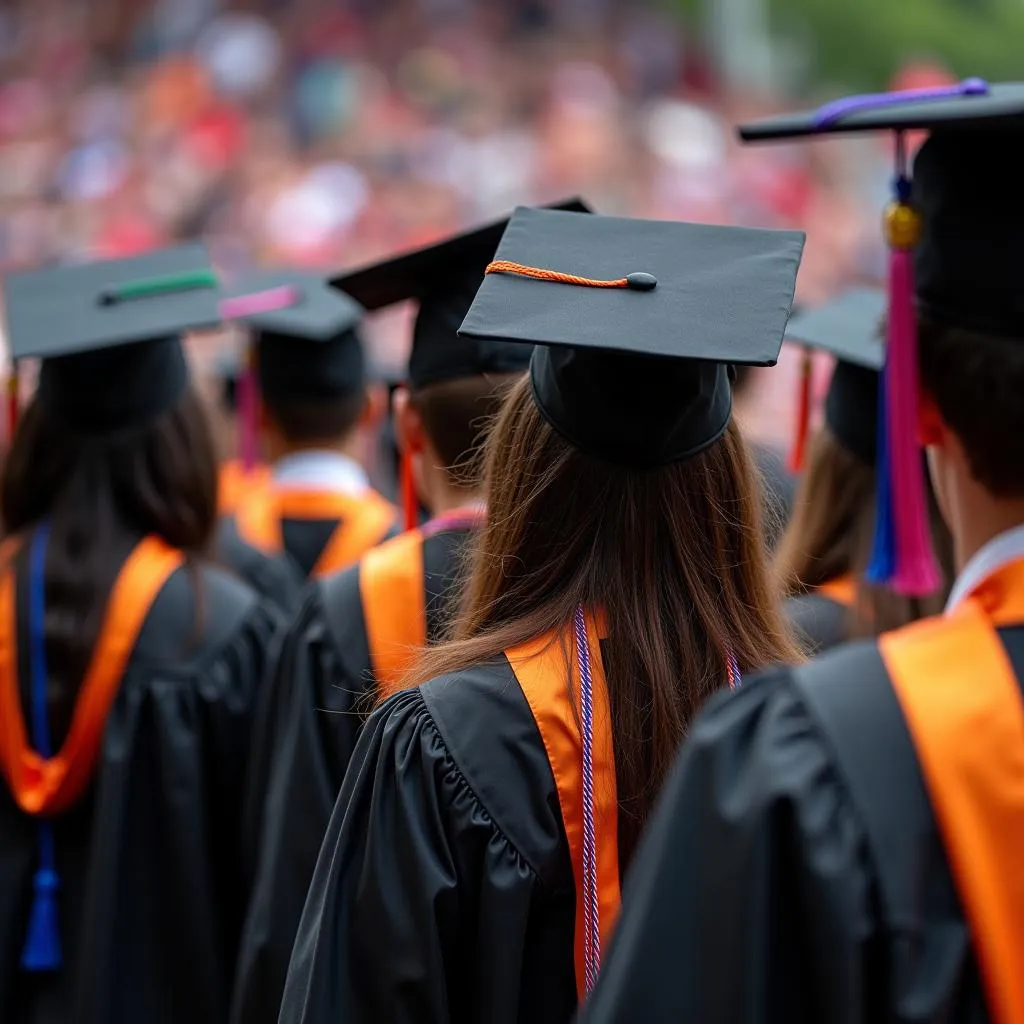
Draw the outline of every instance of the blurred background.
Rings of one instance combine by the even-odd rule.
[[[232,275],[263,262],[336,269],[430,240],[519,204],[582,194],[599,212],[765,226],[802,226],[810,232],[798,300],[814,304],[853,279],[874,278],[883,266],[877,219],[889,187],[886,142],[872,139],[743,150],[733,140],[732,124],[794,105],[812,106],[843,91],[937,84],[968,74],[1015,78],[1024,31],[1024,4],[999,0],[401,0],[10,0],[0,5],[0,272],[95,256],[124,256],[183,238],[204,236],[219,268]],[[753,424],[761,434],[785,433],[789,370],[763,375]],[[398,365],[403,355],[405,314],[399,312],[372,325],[374,356],[381,365]]]

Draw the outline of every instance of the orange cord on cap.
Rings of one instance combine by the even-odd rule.
[[[657,282],[653,275],[642,273],[632,273],[622,278],[611,280],[593,279],[546,269],[533,267],[505,260],[495,260],[487,266],[485,274],[504,273],[527,277],[539,280],[572,285],[596,288],[616,288],[646,291],[651,290],[656,286]]]

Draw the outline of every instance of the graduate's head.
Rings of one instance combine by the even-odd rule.
[[[848,290],[827,303],[792,316],[786,331],[787,339],[812,351],[826,351],[837,358],[829,385],[822,424],[812,438],[794,502],[793,513],[776,552],[773,566],[783,592],[789,595],[803,594],[841,576],[851,575],[858,583],[858,599],[847,624],[848,636],[870,635],[899,627],[923,615],[941,610],[943,593],[921,598],[897,595],[885,587],[869,585],[863,578],[871,556],[875,527],[876,474],[879,377],[884,362],[885,296],[881,289],[859,287]],[[928,497],[937,552],[944,568],[951,568],[949,539],[929,489]]]
[[[570,622],[577,605],[604,610],[609,624],[606,658],[627,852],[691,717],[708,694],[728,684],[730,654],[745,671],[794,655],[773,598],[760,522],[761,496],[754,469],[732,415],[729,368],[738,350],[768,364],[778,355],[803,240],[792,233],[752,232],[519,210],[496,254],[501,263],[488,275],[461,330],[470,336],[536,343],[529,375],[515,384],[487,439],[485,473],[486,521],[480,532],[455,642],[427,656],[418,674],[425,676],[483,659]],[[606,281],[637,269],[658,278],[654,290],[591,286],[506,272],[513,264]],[[737,292],[747,294],[746,313],[728,323],[715,320]],[[701,269],[693,270],[686,253],[701,252]]]

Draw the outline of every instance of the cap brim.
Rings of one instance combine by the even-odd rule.
[[[840,360],[877,371],[883,369],[885,358],[885,347],[879,330],[883,325],[887,302],[885,293],[881,289],[855,288],[847,291],[833,301],[819,307],[792,315],[786,330],[786,340],[833,354]]]
[[[854,111],[824,125],[819,123],[820,109],[780,116],[739,126],[737,130],[740,138],[747,142],[774,141],[829,134],[895,130],[950,128],[965,128],[999,119],[1024,119],[1024,82],[990,84],[988,93],[983,95],[965,95],[933,100],[917,99]]]

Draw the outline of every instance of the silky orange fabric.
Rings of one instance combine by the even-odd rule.
[[[223,515],[234,514],[243,503],[245,497],[253,491],[269,485],[271,478],[270,468],[265,465],[255,465],[246,471],[241,460],[236,459],[225,462],[221,465],[218,478],[218,511]]]
[[[1007,565],[984,582],[948,617],[929,619],[880,638],[879,645],[914,744],[962,904],[969,923],[990,1012],[999,1024],[1024,1024],[1024,706],[1017,677],[994,628],[1004,624],[1024,625],[1024,563],[1024,559]]]
[[[361,600],[372,669],[380,694],[387,695],[394,691],[416,655],[426,644],[427,636],[424,575],[421,530],[412,530],[366,553],[359,565],[359,580]]]
[[[857,581],[852,575],[846,574],[827,581],[816,588],[814,592],[823,596],[846,608],[852,608],[856,602],[857,594]]]
[[[396,520],[397,512],[385,499],[371,489],[357,496],[322,490],[277,489],[269,486],[247,493],[245,502],[237,509],[235,517],[239,534],[244,541],[269,554],[279,553],[283,547],[281,524],[282,519],[311,520],[338,520],[338,524],[317,561],[312,573],[314,577],[328,575],[354,563],[367,551],[382,541]]]
[[[15,586],[13,564],[8,567],[0,580],[0,768],[18,805],[26,814],[50,816],[66,810],[81,795],[91,777],[101,742],[109,710],[119,688],[131,653],[154,600],[172,573],[184,562],[184,555],[154,536],[142,540],[122,567],[107,605],[97,643],[81,685],[69,731],[59,753],[45,760],[29,747],[19,693],[17,665]]]
[[[544,636],[504,652],[534,716],[552,770],[570,851],[576,888],[575,966],[578,993],[581,1004],[585,994],[584,940],[582,739],[577,713],[580,703],[580,684],[574,632],[570,624],[563,633]],[[588,615],[587,626],[592,665],[594,805],[599,916],[602,948],[607,949],[621,904],[618,850],[617,790],[611,721],[606,682],[598,639],[602,632]]]

